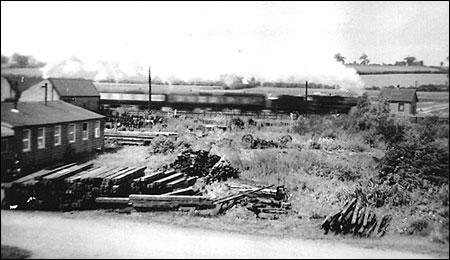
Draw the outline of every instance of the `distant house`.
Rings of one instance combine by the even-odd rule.
[[[7,76],[6,78],[12,88],[20,93],[20,102],[41,101],[51,101],[62,100],[92,111],[98,111],[100,99],[100,95],[95,86],[91,80],[78,79],[52,78],[45,79],[41,78],[28,78],[17,76]],[[3,85],[2,87],[2,93],[3,91]]]
[[[417,105],[418,99],[417,94],[415,89],[411,89],[389,88],[383,88],[380,93],[380,97],[384,97],[389,101],[390,105],[390,109],[392,113],[410,115],[416,115]]]
[[[103,131],[105,122],[105,117],[101,115],[74,105],[61,101],[48,101],[47,103],[43,102],[20,102],[16,104],[12,102],[2,102],[1,107],[2,173],[2,180],[11,170],[12,160],[20,161],[18,165],[22,170],[22,172],[28,172],[41,166],[59,162],[63,160],[69,160],[73,156],[87,154],[97,149],[103,148],[104,142],[104,135]]]

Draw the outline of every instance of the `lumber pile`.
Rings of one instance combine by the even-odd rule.
[[[180,172],[173,169],[167,170],[158,170],[144,175],[138,178],[133,179],[130,184],[131,189],[131,193],[140,194],[150,194],[155,195],[167,193],[173,193],[180,195],[193,195],[198,192],[192,187],[195,183],[198,177],[196,176],[189,176],[185,173]]]
[[[266,219],[278,219],[280,215],[284,215],[288,214],[291,208],[291,204],[288,202],[289,196],[287,189],[282,186],[279,186],[275,189],[271,189],[272,185],[260,187],[249,185],[233,183],[227,185],[232,191],[231,195],[221,197],[214,200],[213,204],[220,205],[220,209],[218,213],[222,213],[236,205],[242,206],[255,213],[257,218]]]
[[[226,160],[217,155],[211,155],[209,151],[203,150],[194,151],[189,148],[178,155],[175,161],[164,168],[173,169],[184,173],[190,177],[204,177],[208,183],[216,181],[223,181],[229,178],[238,178],[239,171],[231,166]]]
[[[109,130],[105,130],[104,136],[107,143],[116,143],[120,145],[149,145],[154,138],[162,136],[169,138],[173,138],[176,139],[178,135],[176,132],[154,132],[132,131],[123,131]]]
[[[135,209],[139,211],[155,210],[172,210],[177,209],[181,207],[194,207],[199,209],[206,208],[210,208],[215,207],[211,200],[207,197],[203,196],[183,195],[151,195],[131,194],[129,197],[129,201]]]
[[[82,164],[69,164],[50,170],[42,170],[19,179],[13,182],[10,188],[5,190],[5,198],[12,204],[24,209],[61,210],[86,209],[92,209],[97,207],[95,200],[98,197],[128,196],[130,193],[130,182],[136,178],[143,176],[146,167],[105,167],[95,166],[90,162]]]
[[[359,196],[347,201],[343,207],[338,211],[327,216],[320,225],[327,235],[330,231],[336,234],[352,234],[367,237],[374,235],[380,237],[384,235],[389,224],[392,218],[391,214],[385,214],[382,216],[377,215],[375,212],[368,207],[364,206],[361,197]]]

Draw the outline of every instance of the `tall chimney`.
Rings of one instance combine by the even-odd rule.
[[[148,71],[149,75],[148,77],[149,85],[149,94],[148,107],[148,111],[150,114],[151,110],[151,96],[152,92],[151,87],[151,68],[149,65],[149,73]]]

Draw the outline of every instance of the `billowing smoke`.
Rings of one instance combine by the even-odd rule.
[[[73,56],[68,59],[55,63],[48,63],[45,67],[41,69],[43,77],[48,78],[48,77],[61,78],[75,78],[90,79],[96,81],[104,80],[117,82],[122,81],[146,81],[148,78],[148,73],[143,67],[136,63],[126,63],[115,61],[108,61],[88,62],[84,61],[77,57]]]
[[[268,61],[251,59],[243,59],[228,63],[228,67],[215,63],[209,64],[205,62],[186,64],[181,60],[171,63],[171,67],[158,66],[158,63],[152,65],[152,79],[158,79],[158,83],[181,84],[191,82],[195,79],[197,81],[221,82],[231,89],[255,86],[255,80],[262,83],[269,82],[299,83],[303,84],[307,81],[311,83],[334,86],[353,95],[362,95],[364,83],[353,68],[348,68],[341,63],[336,62],[331,55],[329,59],[305,60],[301,62],[292,62],[293,58],[284,60],[280,58]],[[119,61],[108,61],[86,62],[74,56],[57,63],[49,63],[42,69],[43,77],[72,78],[82,78],[97,81],[126,82],[148,82],[148,68],[135,62]]]

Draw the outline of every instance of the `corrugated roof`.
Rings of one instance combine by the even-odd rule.
[[[390,88],[383,88],[380,93],[380,97],[381,96],[385,97],[391,101],[398,102],[410,102],[414,101],[414,98],[418,103],[418,98],[415,89],[410,89]]]
[[[14,130],[11,128],[7,126],[2,124],[1,127],[1,137],[4,138],[2,137],[7,137],[14,136]]]
[[[16,76],[6,76],[3,78],[7,79],[12,89],[16,90],[14,91],[22,92],[26,90],[32,86],[35,85],[44,80],[43,78],[39,77],[34,77]]]
[[[9,102],[2,102],[1,107],[1,121],[11,125],[12,127],[23,126],[54,124],[68,122],[96,119],[104,118],[104,116],[82,108],[62,101],[49,101],[46,106],[44,102],[19,102],[17,108],[18,113],[13,111],[14,104]]]
[[[79,79],[49,78],[49,80],[56,90],[59,95],[64,97],[65,96],[92,96],[99,97],[100,95],[98,91],[92,81],[92,80]]]

